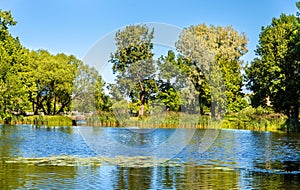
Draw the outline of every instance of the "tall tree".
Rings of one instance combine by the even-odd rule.
[[[29,71],[28,66],[28,52],[21,44],[18,38],[13,37],[9,32],[8,28],[16,24],[16,22],[9,11],[4,11],[0,10],[0,103],[0,110],[2,117],[6,115],[10,115],[14,112],[23,113],[28,105],[28,102],[26,97],[27,91],[26,85],[28,81],[26,76]]]
[[[296,127],[300,131],[299,120],[300,92],[299,87],[300,83],[300,23],[299,16],[282,14],[279,18],[273,18],[271,24],[266,27],[262,27],[262,31],[259,40],[259,44],[256,50],[258,57],[253,60],[246,70],[247,78],[247,87],[253,91],[253,98],[252,102],[255,107],[260,105],[265,106],[267,105],[267,98],[269,98],[275,111],[284,113],[289,117],[288,126]]]
[[[157,61],[158,71],[159,69],[158,78],[159,90],[157,98],[162,101],[166,107],[168,111],[180,111],[180,97],[177,91],[179,89],[174,85],[178,84],[178,80],[177,79],[179,70],[178,67],[178,62],[176,59],[175,53],[173,51],[169,50],[167,56],[161,56]]]
[[[155,66],[153,63],[153,45],[151,41],[153,39],[154,29],[150,30],[147,26],[143,25],[130,25],[132,26],[127,26],[124,30],[120,30],[116,33],[116,37],[115,37],[117,49],[111,56],[110,62],[113,64],[113,72],[117,75],[115,90],[117,89],[125,94],[125,96],[130,98],[132,102],[140,105],[139,116],[143,116],[144,112],[145,105],[156,90],[156,84],[154,79],[155,71]]]
[[[31,52],[32,68],[35,72],[31,75],[33,76],[35,82],[31,86],[32,90],[30,93],[29,98],[32,103],[33,111],[36,115],[38,112],[38,110],[42,110],[45,115],[54,115],[64,111],[70,109],[71,100],[71,96],[73,88],[73,82],[75,75],[75,71],[80,61],[73,56],[68,56],[64,54],[51,55],[50,53],[44,50],[40,50]]]
[[[83,112],[90,112],[98,110],[101,111],[109,111],[111,105],[109,97],[105,94],[103,88],[105,84],[98,72],[95,68],[92,68],[80,62],[77,68],[74,82],[73,86],[72,101],[72,110]]]
[[[242,97],[242,84],[243,80],[241,70],[242,60],[240,59],[247,51],[246,47],[247,41],[245,35],[239,33],[231,27],[223,27],[207,26],[204,24],[194,26],[190,26],[183,31],[177,44],[177,50],[185,55],[184,56],[190,59],[191,63],[189,63],[191,67],[194,67],[192,77],[199,93],[203,97],[201,101],[205,101],[205,96],[207,96],[208,86],[203,80],[208,80],[205,75],[205,70],[201,69],[199,61],[195,61],[195,59],[210,57],[204,53],[213,55],[213,60],[208,60],[208,62],[214,62],[209,66],[215,66],[214,63],[219,67],[222,73],[226,89],[226,95],[227,109],[230,111],[237,111],[242,108],[239,107]],[[201,61],[205,63],[205,60]]]
[[[92,94],[95,100],[94,105],[97,109],[108,110],[110,105],[108,98],[103,92],[103,87],[104,83],[98,73],[94,70],[82,64],[82,62],[72,55],[68,56],[62,53],[61,54],[53,55],[46,50],[30,51],[24,48],[21,44],[18,38],[13,37],[8,31],[9,27],[17,24],[9,11],[4,11],[0,10],[0,117],[9,117],[13,114],[24,114],[31,109],[36,114],[42,112],[47,115],[54,115],[70,109],[72,98],[76,98],[73,91],[74,84],[79,90],[77,79],[73,85],[74,77],[83,73],[85,79],[88,80],[88,84],[80,84],[84,86],[83,91],[88,94],[87,88],[93,88],[94,90]]]
[[[200,85],[202,81],[193,74],[192,70],[196,69],[192,66],[191,62],[181,55],[176,55],[171,49],[166,56],[162,56],[158,59],[157,64],[158,68],[159,88],[158,97],[165,105],[169,110],[174,111],[183,111],[182,108],[184,108],[186,112],[195,113],[198,107],[197,106],[199,103],[200,107],[200,113],[204,115],[204,108],[207,104],[204,103],[204,95],[200,94],[202,89],[197,89]],[[205,102],[207,99],[209,97],[205,97]],[[199,80],[195,81],[194,79],[199,79]]]

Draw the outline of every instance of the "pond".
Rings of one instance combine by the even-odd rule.
[[[242,130],[219,130],[217,136],[213,138],[209,146],[203,151],[199,151],[208,130],[200,129],[195,130],[189,129],[155,129],[149,130],[134,128],[106,128],[82,126],[74,127],[52,127],[25,125],[0,125],[0,189],[298,189],[300,185],[300,134],[289,133],[265,132]]]

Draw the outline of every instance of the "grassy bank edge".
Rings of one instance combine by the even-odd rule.
[[[72,126],[72,121],[69,117],[65,116],[58,115],[50,116],[35,115],[33,116],[12,116],[9,120],[1,119],[0,118],[0,123],[3,124],[7,123],[8,124],[31,124],[38,125],[57,126]]]
[[[248,114],[242,113],[229,114],[224,117],[221,122],[213,122],[210,120],[210,116],[188,115],[184,115],[176,113],[169,113],[164,117],[150,117],[136,118],[138,117],[127,118],[126,122],[121,122],[111,113],[104,113],[103,112],[95,116],[88,118],[86,125],[96,126],[111,127],[136,126],[143,128],[196,128],[205,129],[209,128],[230,129],[241,129],[245,130],[266,131],[285,131],[285,123],[287,118],[283,115],[279,114]],[[57,115],[55,116],[46,116],[37,115],[33,116],[15,116],[11,118],[8,124],[30,124],[52,126],[72,126],[72,119],[66,116]],[[2,119],[0,119],[0,123],[4,124],[6,122]]]

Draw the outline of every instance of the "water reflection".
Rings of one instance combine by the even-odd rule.
[[[19,133],[18,128],[19,127],[8,125],[0,125],[0,160],[6,157],[9,157],[17,154],[19,151],[20,142],[22,138]]]
[[[47,165],[39,162],[12,162],[12,160],[22,157],[29,158],[47,157],[53,159],[57,157],[61,159],[65,154],[69,157],[89,159],[99,156],[89,148],[75,128],[65,127],[41,127],[37,128],[27,125],[1,125],[0,130],[0,189],[102,189],[298,189],[300,185],[300,134],[291,134],[235,130],[222,130],[218,137],[211,147],[205,153],[199,153],[198,149],[204,134],[205,130],[197,130],[189,143],[178,155],[168,162],[157,165],[144,165],[140,162],[138,167],[136,163],[116,162],[100,162],[96,164],[70,164],[63,162],[47,161]],[[130,136],[133,132],[123,129],[115,129],[93,128],[95,134],[107,133],[113,136],[115,140],[123,142],[127,146],[140,146],[145,147],[159,144],[168,138],[175,132],[171,129],[161,129],[148,133],[137,133]],[[107,151],[114,151],[116,155],[118,150],[112,149],[109,143],[102,146]],[[134,159],[130,157],[129,161]]]

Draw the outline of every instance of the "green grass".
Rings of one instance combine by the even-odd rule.
[[[191,128],[217,128],[234,129],[238,129],[259,130],[276,131],[280,130],[285,123],[287,119],[284,115],[275,113],[269,110],[261,108],[255,108],[249,107],[239,112],[228,114],[222,120],[218,121],[212,121],[208,115],[202,116],[196,114],[192,114],[173,112],[168,112],[164,114],[151,116],[147,115],[142,117],[125,117],[127,118],[121,116],[117,117],[112,113],[103,112],[99,112],[98,116],[94,115],[93,117],[89,118],[88,123],[91,125],[118,127],[135,126],[147,128]]]
[[[186,128],[196,127],[199,128],[203,128],[207,126],[209,122],[209,116],[201,116],[194,114],[190,114],[174,112],[168,112],[163,114],[151,115],[147,115],[140,117],[131,117],[127,114],[116,116],[112,113],[103,112],[99,112],[98,115],[94,115],[87,120],[88,124],[92,125],[114,127],[118,127],[135,126],[147,128],[179,128],[177,127]]]
[[[168,112],[156,115],[146,115],[142,117],[131,117],[127,114],[116,116],[111,112],[98,112],[97,114],[93,115],[87,119],[87,124],[94,126],[120,127],[135,126],[147,128],[216,128],[239,129],[273,131],[284,130],[283,127],[288,119],[284,115],[275,113],[269,110],[261,108],[256,108],[248,107],[239,112],[228,114],[221,121],[212,121],[208,115],[202,116],[198,114],[191,114],[176,112]],[[31,124],[53,126],[72,126],[72,120],[66,116],[43,116],[39,115],[33,116],[16,116],[12,115],[9,119],[9,123],[14,124]],[[4,123],[4,119],[0,119],[0,123]]]
[[[32,124],[39,125],[56,126],[70,126],[72,125],[72,121],[69,117],[65,116],[55,115],[57,116],[47,116],[36,115],[32,116],[13,116],[10,122],[12,124]]]
[[[249,107],[236,113],[226,115],[224,119],[222,124],[222,128],[242,129],[255,130],[260,130],[275,131],[279,130],[284,123],[285,123],[287,118],[282,114],[274,113],[270,111],[260,108],[255,108]]]

